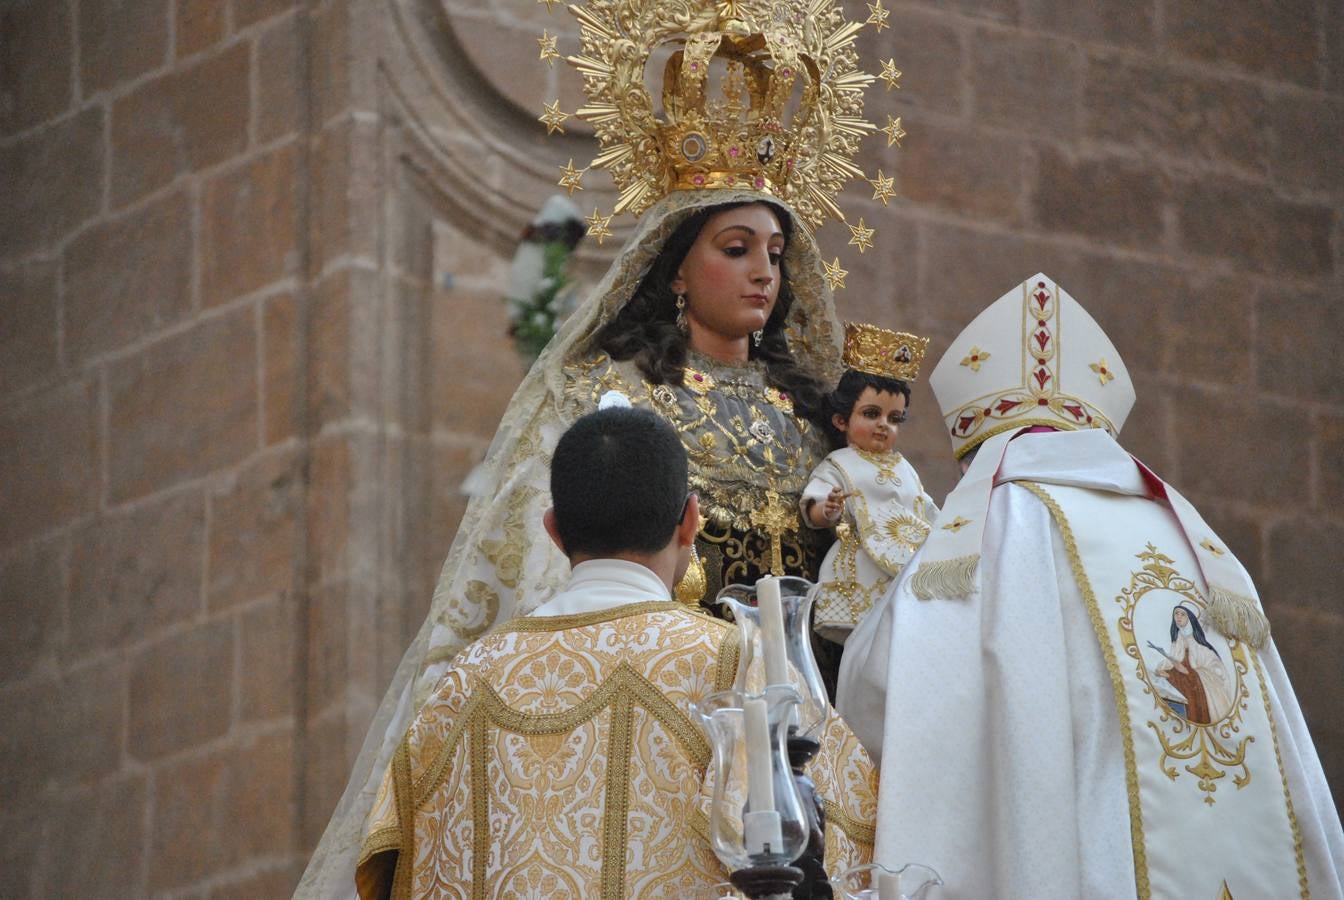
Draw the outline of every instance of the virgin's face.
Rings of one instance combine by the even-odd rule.
[[[1187,613],[1182,608],[1177,608],[1173,613],[1173,619],[1178,628],[1184,628],[1190,622]]]
[[[781,281],[780,260],[786,244],[779,220],[767,205],[756,203],[718,212],[706,220],[671,283],[673,291],[686,297],[685,313],[691,332],[692,346],[696,344],[698,336],[706,336],[713,340],[739,340],[764,327],[775,305]]]

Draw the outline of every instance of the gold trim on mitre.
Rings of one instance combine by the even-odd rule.
[[[989,306],[954,340],[929,377],[957,457],[962,458],[990,437],[1016,428],[1042,426],[1065,430],[1103,428],[1116,437],[1134,401],[1134,388],[1118,351],[1087,311],[1043,273],[1036,274]],[[1098,360],[1115,360],[1103,366],[1107,377],[1098,378]]]
[[[903,332],[896,332],[867,323],[846,323],[843,360],[847,368],[871,374],[908,382],[916,381],[929,342],[927,338]]]
[[[702,0],[588,0],[568,6],[580,25],[580,52],[566,60],[580,72],[588,102],[576,114],[592,124],[601,147],[591,166],[609,169],[619,193],[614,212],[640,214],[671,191],[704,188],[754,189],[788,202],[804,225],[814,228],[828,217],[844,220],[835,199],[848,181],[864,177],[854,162],[860,138],[876,130],[863,116],[864,93],[875,77],[859,70],[855,40],[864,23],[847,21],[839,0],[735,0],[708,4]],[[660,115],[644,82],[649,59],[671,50],[663,69]]]

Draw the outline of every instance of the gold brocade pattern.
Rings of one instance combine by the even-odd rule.
[[[522,538],[526,528],[524,517],[526,507],[539,493],[536,489],[524,487],[511,496],[505,505],[502,540],[482,540],[482,548],[485,556],[493,565],[501,583],[508,587],[516,587],[522,570],[524,542]]]
[[[727,877],[704,836],[709,745],[688,711],[708,694],[732,686],[741,638],[735,626],[663,600],[629,605],[599,613],[514,620],[464,650],[409,728],[370,813],[359,861],[361,896],[375,896],[390,879],[393,898],[527,896],[605,898],[692,896]],[[869,861],[876,808],[876,774],[853,735],[836,719],[823,738],[823,751],[809,768],[835,819],[826,859],[838,867]]]
[[[703,597],[712,599],[726,584],[749,583],[766,574],[787,574],[815,578],[826,538],[804,527],[796,506],[808,474],[825,453],[822,440],[808,421],[796,415],[790,398],[766,384],[762,364],[724,365],[694,353],[682,386],[647,384],[633,363],[620,363],[600,354],[566,366],[565,405],[574,417],[596,407],[603,394],[617,390],[635,405],[651,409],[675,426],[689,457],[690,487],[699,494],[702,523],[696,547],[707,574]]]

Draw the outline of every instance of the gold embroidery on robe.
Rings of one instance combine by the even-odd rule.
[[[689,896],[727,877],[707,841],[705,770],[710,758],[710,747],[689,714],[689,705],[733,684],[741,636],[733,625],[666,601],[631,605],[598,613],[514,620],[461,652],[411,726],[378,793],[365,832],[358,873],[361,896],[426,897],[475,897],[540,893],[548,897],[601,898]],[[823,735],[823,750],[808,768],[830,813],[826,859],[834,871],[870,860],[876,807],[876,772],[849,730],[835,717]]]

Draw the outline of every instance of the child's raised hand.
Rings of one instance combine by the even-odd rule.
[[[840,488],[835,486],[830,492],[823,506],[823,514],[827,522],[833,524],[839,521],[843,508],[844,501],[849,495]]]
[[[844,492],[840,487],[833,487],[823,502],[809,501],[807,508],[807,515],[815,527],[821,528],[834,526],[840,519],[844,504],[844,500],[853,494]]]

